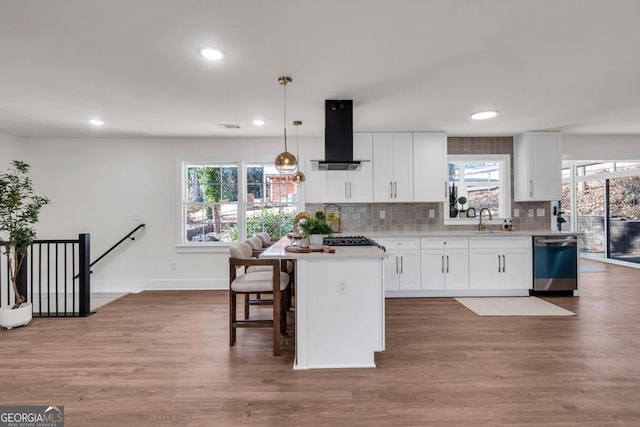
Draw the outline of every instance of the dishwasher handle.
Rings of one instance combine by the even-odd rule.
[[[536,238],[534,241],[535,244],[558,244],[577,245],[577,239],[574,238],[568,239],[546,238]]]

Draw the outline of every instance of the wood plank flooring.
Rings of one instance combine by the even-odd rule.
[[[0,331],[0,405],[18,404],[65,405],[66,426],[290,426],[476,426],[480,425],[553,426],[640,426],[640,270],[611,265],[584,262],[607,271],[582,274],[581,297],[544,298],[579,315],[564,317],[479,317],[450,298],[387,300],[387,350],[377,355],[377,369],[292,371],[294,339],[286,337],[282,357],[272,357],[270,330],[239,329],[236,347],[228,347],[228,299],[225,291],[149,292],[126,296],[99,309],[97,314],[87,319],[34,319],[28,327]]]

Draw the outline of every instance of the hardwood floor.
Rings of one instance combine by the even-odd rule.
[[[235,347],[228,347],[228,298],[224,291],[152,292],[129,295],[99,309],[98,314],[86,319],[34,319],[28,327],[0,331],[0,404],[64,405],[66,426],[192,426],[285,425],[452,426],[502,425],[599,426],[640,425],[640,270],[611,265],[584,262],[607,271],[582,274],[581,297],[544,298],[579,315],[564,317],[479,317],[450,298],[387,300],[387,350],[377,356],[378,369],[292,371],[293,338],[286,338],[282,357],[273,357],[270,330],[240,329]]]

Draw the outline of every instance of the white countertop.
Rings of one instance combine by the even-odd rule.
[[[549,230],[525,230],[505,231],[492,229],[487,231],[467,230],[445,230],[423,231],[392,231],[357,233],[344,233],[345,235],[350,234],[354,235],[359,234],[363,234],[368,237],[376,239],[381,238],[406,237],[497,237],[522,236],[528,237],[539,236],[576,236],[584,233],[570,232],[565,231],[560,232]]]
[[[291,240],[285,236],[277,242],[266,249],[260,254],[259,258],[294,259],[316,259],[320,260],[341,259],[349,258],[354,259],[378,259],[387,258],[388,256],[385,252],[376,246],[358,246],[332,247],[336,253],[314,252],[306,253],[288,252],[284,249],[291,244]]]

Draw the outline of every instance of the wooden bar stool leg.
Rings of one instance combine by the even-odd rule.
[[[230,315],[229,332],[230,346],[234,346],[236,339],[236,330],[235,326],[236,318],[236,293],[230,290]]]
[[[245,294],[244,297],[244,318],[245,320],[249,319],[249,302],[250,296],[249,294]]]

